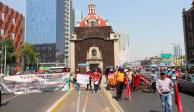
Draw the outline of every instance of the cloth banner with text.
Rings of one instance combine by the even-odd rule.
[[[24,94],[38,92],[55,91],[68,91],[70,87],[70,73],[58,73],[56,74],[36,74],[24,75],[8,76],[3,78],[3,82],[2,87],[3,85],[3,91],[4,89],[5,93]]]
[[[77,82],[80,84],[89,84],[89,75],[85,74],[77,74]]]

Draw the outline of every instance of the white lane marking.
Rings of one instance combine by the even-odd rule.
[[[81,92],[81,88],[79,91],[77,103],[77,111],[75,112],[79,112],[80,104],[80,100]]]
[[[84,106],[82,112],[86,112],[87,105],[88,101],[88,91],[87,91],[84,103]]]

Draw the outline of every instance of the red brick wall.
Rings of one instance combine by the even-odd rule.
[[[114,59],[114,41],[112,40],[108,40],[108,39],[110,36],[110,34],[112,31],[111,27],[78,27],[80,28],[76,28],[75,31],[77,35],[78,40],[75,43],[75,67],[77,67],[79,63],[86,63],[87,53],[89,50],[89,48],[94,46],[99,48],[99,49],[102,54],[103,68],[105,71],[105,67],[109,65],[115,66]]]

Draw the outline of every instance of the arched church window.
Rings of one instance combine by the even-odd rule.
[[[97,53],[96,49],[93,49],[92,52],[92,56],[96,56],[97,54]]]

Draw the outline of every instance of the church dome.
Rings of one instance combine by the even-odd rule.
[[[84,18],[79,24],[79,27],[83,27],[96,26],[107,26],[107,21],[103,18],[102,17],[97,15],[96,13],[96,9],[95,6],[96,8],[95,4],[91,3],[88,5],[89,14],[85,17]]]

